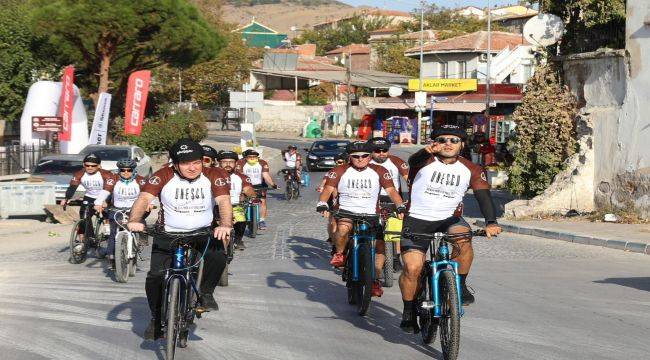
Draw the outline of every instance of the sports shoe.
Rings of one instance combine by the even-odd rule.
[[[246,249],[246,246],[243,241],[244,240],[240,240],[234,244],[237,250],[244,251],[242,250]]]
[[[267,226],[265,222],[266,221],[260,221],[258,226],[259,230],[267,230]]]
[[[151,319],[150,323],[149,324],[144,333],[144,338],[147,340],[153,340],[162,339],[164,336],[164,334],[159,323],[158,325],[156,319]]]
[[[400,328],[405,332],[409,333],[413,333],[416,331],[414,311],[404,311],[402,316],[402,320],[400,324]]]
[[[201,296],[202,303],[203,307],[209,310],[213,310],[218,311],[219,309],[218,305],[214,297],[211,293],[203,293]]]
[[[83,252],[84,248],[85,247],[83,243],[79,242],[81,243],[74,244],[76,245],[73,248],[73,252],[76,254],[81,254]]]
[[[469,305],[475,302],[475,299],[473,295],[473,288],[472,291],[469,290],[466,284],[462,284],[461,288],[462,296],[462,305],[465,306]]]
[[[345,255],[341,253],[335,253],[332,258],[329,264],[335,267],[343,267],[345,263]]]
[[[374,282],[373,280],[371,294],[374,297],[381,297],[383,294],[383,290],[381,284],[379,280],[375,280]]]

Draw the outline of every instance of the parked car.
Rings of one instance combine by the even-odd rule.
[[[75,172],[83,168],[82,162],[84,156],[76,154],[74,155],[67,155],[59,154],[57,155],[52,155],[41,158],[33,169],[31,175],[34,177],[42,178],[47,182],[54,182],[56,198],[57,202],[65,198],[65,193],[72,177]],[[85,191],[84,185],[79,185],[72,199],[77,199],[82,198]]]
[[[333,168],[335,165],[335,157],[345,151],[347,146],[350,142],[347,140],[320,140],[313,143],[310,148],[306,148],[303,150],[307,151],[307,167],[309,171],[320,170],[327,170]]]
[[[119,160],[127,158],[136,160],[137,164],[137,170],[138,174],[148,178],[152,173],[151,158],[145,154],[145,153],[140,147],[132,145],[88,145],[80,151],[80,155],[85,155],[93,153],[99,156],[102,160],[101,165],[103,169],[116,172],[117,168],[116,164]]]

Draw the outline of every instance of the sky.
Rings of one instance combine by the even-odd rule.
[[[338,0],[340,1],[355,6],[364,5],[395,10],[410,11],[419,6],[420,2],[419,0]],[[427,0],[426,3],[435,3],[440,6],[451,8],[470,6],[485,7],[487,4],[487,0]],[[513,4],[517,2],[516,0],[490,0],[492,6],[499,6]]]

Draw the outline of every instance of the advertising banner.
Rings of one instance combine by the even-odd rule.
[[[70,141],[71,139],[72,120],[74,93],[73,85],[74,79],[74,67],[72,65],[65,67],[61,81],[62,85],[61,90],[61,95],[59,103],[59,114],[62,118],[62,129],[59,135],[59,139],[62,141]]]
[[[125,134],[139,136],[141,132],[146,106],[146,104],[151,78],[151,72],[148,70],[143,70],[132,73],[129,78],[128,83],[125,114]]]
[[[109,118],[111,99],[111,94],[103,92],[98,95],[99,96],[94,116],[89,142],[89,144],[101,145],[105,145],[106,141]]]

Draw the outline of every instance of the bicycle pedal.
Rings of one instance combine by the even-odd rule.
[[[210,310],[206,308],[202,307],[198,307],[197,306],[196,311],[197,316],[199,316],[204,313],[206,312],[210,312]]]
[[[423,301],[420,306],[422,309],[426,309],[429,310],[434,308],[435,307],[435,303],[432,301]]]

